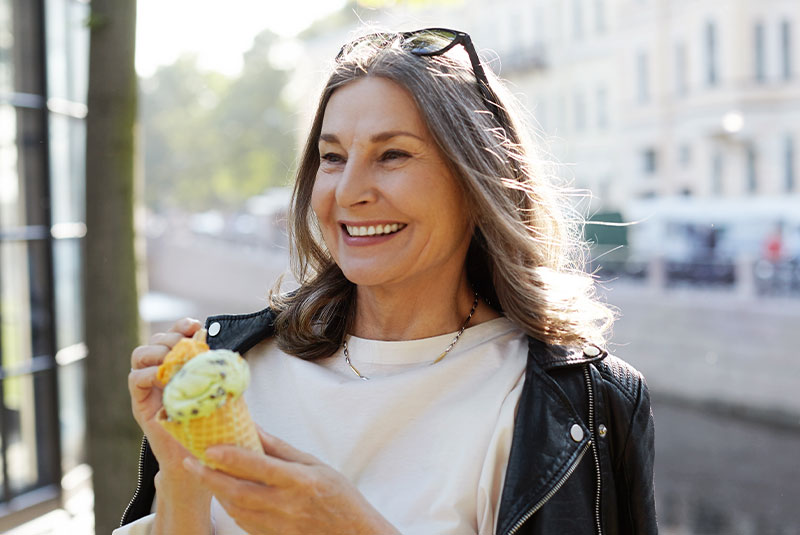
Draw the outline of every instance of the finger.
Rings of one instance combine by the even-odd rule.
[[[252,509],[265,509],[271,501],[267,497],[269,488],[262,484],[248,480],[244,480],[204,466],[195,457],[186,457],[183,462],[184,468],[195,477],[215,495],[221,503],[231,504],[239,508]]]
[[[160,345],[170,349],[173,347],[181,340],[186,337],[182,334],[177,332],[168,332],[164,333],[156,333],[151,336],[150,340],[149,345]]]
[[[232,445],[219,445],[210,447],[205,452],[207,458],[215,464],[219,470],[237,478],[274,486],[288,486],[304,478],[297,464]]]
[[[190,337],[202,327],[202,323],[196,319],[186,317],[175,322],[169,330],[169,332],[176,332],[182,334],[183,336]]]
[[[128,378],[128,384],[130,393],[133,399],[138,402],[146,400],[148,396],[152,394],[153,390],[160,387],[157,377],[157,368],[149,367],[151,368],[135,369],[130,372]]]
[[[268,455],[283,460],[307,465],[322,464],[315,456],[297,449],[292,446],[288,443],[258,428],[258,432],[264,452]]]
[[[131,369],[140,369],[152,366],[157,366],[161,364],[164,358],[170,349],[163,345],[148,345],[144,346],[139,346],[134,349],[131,355]]]

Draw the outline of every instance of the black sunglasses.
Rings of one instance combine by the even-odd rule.
[[[468,54],[480,93],[487,107],[504,128],[508,131],[508,120],[496,102],[496,96],[491,89],[483,67],[469,35],[464,32],[441,28],[428,28],[414,31],[395,33],[377,33],[364,36],[344,45],[336,56],[337,60],[350,53],[361,44],[366,42],[383,46],[387,46],[399,39],[401,48],[415,55],[424,57],[441,55],[458,45],[462,45]]]

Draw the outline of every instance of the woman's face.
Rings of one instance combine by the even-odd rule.
[[[396,83],[379,77],[367,77],[345,85],[334,92],[325,109],[319,144],[320,163],[312,193],[312,207],[319,221],[323,237],[332,256],[350,282],[365,286],[391,286],[411,282],[434,284],[461,275],[472,233],[467,214],[467,207],[459,187],[438,150],[409,93]]]

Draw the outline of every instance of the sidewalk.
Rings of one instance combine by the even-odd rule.
[[[744,298],[725,290],[686,288],[659,291],[631,283],[618,281],[608,285],[604,293],[609,303],[619,308],[620,318],[615,324],[610,351],[633,364],[645,375],[653,397],[662,401],[697,406],[800,430],[800,357],[797,350],[800,327],[800,299],[778,298]]]

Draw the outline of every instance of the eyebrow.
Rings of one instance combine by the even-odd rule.
[[[386,141],[395,137],[405,136],[414,138],[422,142],[426,141],[417,135],[407,131],[396,130],[392,131],[383,132],[373,135],[369,140],[374,143]],[[321,133],[319,137],[320,141],[325,141],[331,143],[341,144],[338,138],[335,134]]]

